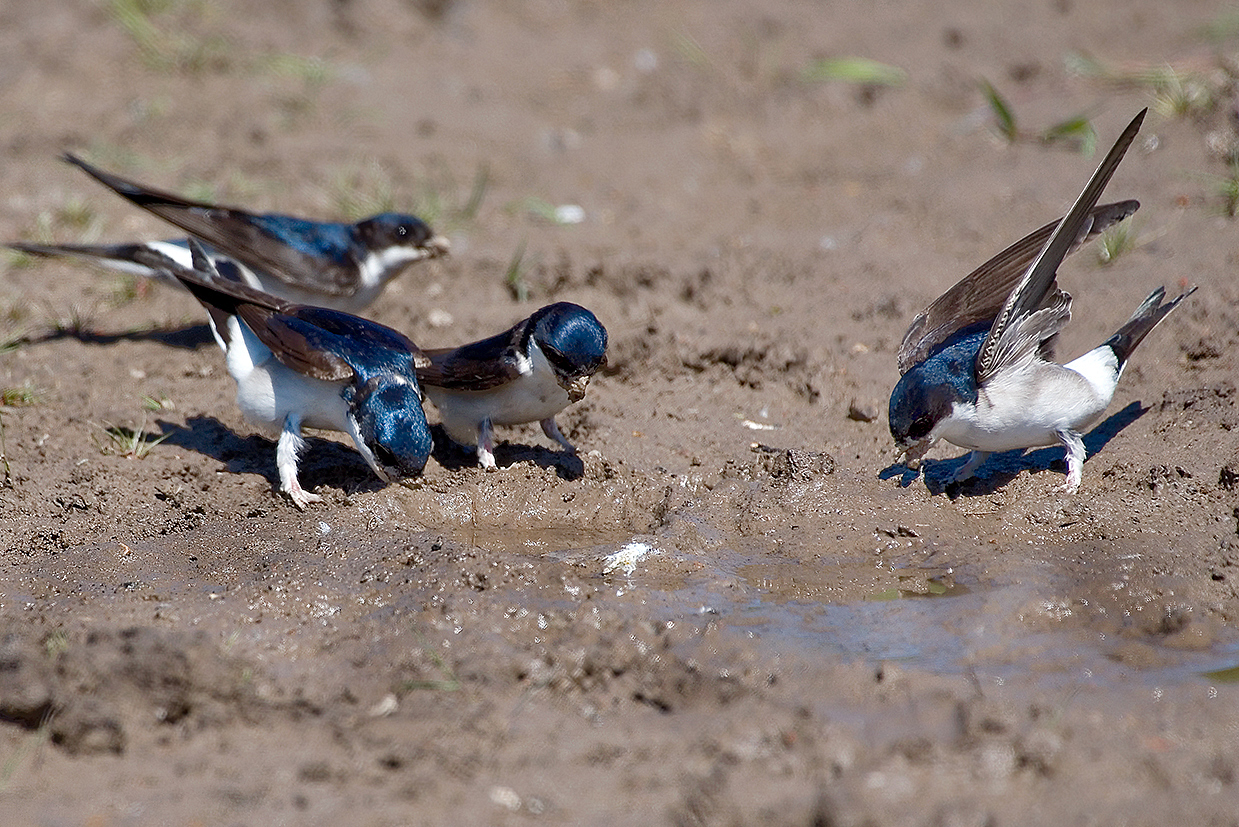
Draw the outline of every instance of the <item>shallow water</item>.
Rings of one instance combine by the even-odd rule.
[[[681,553],[661,539],[638,535],[626,541],[556,553],[566,559],[600,561],[595,571],[605,577],[618,595],[637,596],[646,605],[662,606],[669,614],[717,616],[725,633],[762,641],[765,651],[799,659],[842,657],[872,663],[893,662],[942,675],[968,674],[984,681],[1055,686],[1083,681],[1102,687],[1135,681],[1150,686],[1239,682],[1239,634],[1229,633],[1202,640],[1186,641],[1130,630],[1082,597],[1067,598],[1051,574],[1038,580],[1036,566],[1026,566],[1017,580],[1004,582],[946,568],[914,568],[896,571],[897,586],[872,590],[864,600],[830,600],[831,584],[850,573],[845,561],[835,572],[735,553],[728,543],[706,555]],[[646,554],[631,555],[634,546],[645,546]],[[805,595],[823,595],[823,599],[806,599]]]
[[[1239,638],[1217,643],[1202,651],[1186,651],[1146,642],[1148,664],[1135,668],[1120,661],[1105,634],[1071,627],[1050,631],[1009,623],[1009,612],[1027,596],[1020,588],[1010,586],[979,590],[958,596],[871,601],[839,605],[756,601],[735,610],[750,631],[781,650],[798,650],[802,653],[823,652],[875,662],[893,661],[940,674],[969,673],[990,681],[1048,683],[1084,680],[1100,685],[1137,680],[1150,685],[1237,680],[1224,671],[1239,663]]]

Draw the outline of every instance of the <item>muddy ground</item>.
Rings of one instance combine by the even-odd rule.
[[[230,203],[329,218],[392,206],[419,211],[453,239],[453,255],[406,273],[371,312],[428,347],[460,343],[499,331],[552,299],[590,306],[611,331],[611,366],[559,421],[580,456],[556,453],[535,426],[504,430],[495,474],[442,446],[418,487],[381,486],[346,441],[312,437],[301,479],[325,500],[302,514],[276,493],[274,446],[245,423],[199,307],[186,295],[66,262],[0,263],[4,478],[0,493],[0,822],[7,824],[553,824],[798,825],[1239,824],[1239,543],[1238,246],[1224,191],[1236,145],[1234,20],[1211,2],[737,2],[195,1],[82,1],[0,7],[0,238],[68,241],[165,237],[170,232],[55,159],[65,149],[152,184]],[[1081,492],[1063,495],[1061,448],[998,458],[959,491],[943,484],[964,452],[942,445],[919,478],[897,465],[884,414],[900,339],[913,314],[972,267],[1067,208],[1098,161],[1072,142],[1035,139],[1048,125],[1086,114],[1103,150],[1142,106],[1155,106],[1107,196],[1141,200],[1128,245],[1105,267],[1092,247],[1060,271],[1077,311],[1059,353],[1077,355],[1109,335],[1156,285],[1201,287],[1136,353],[1106,419],[1091,435]],[[906,72],[891,85],[805,78],[818,59],[866,56]],[[1011,105],[1021,137],[1000,139],[978,80],[987,78]],[[1071,55],[1096,57],[1110,77],[1081,76]],[[578,225],[549,220],[561,204],[584,209]]]

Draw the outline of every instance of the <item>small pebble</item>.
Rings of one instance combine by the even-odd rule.
[[[854,398],[849,405],[848,418],[855,421],[866,422],[874,422],[878,417],[877,406],[869,402],[863,402]]]

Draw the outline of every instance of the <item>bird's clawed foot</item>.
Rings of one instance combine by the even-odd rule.
[[[553,417],[539,421],[545,435],[565,449],[569,453],[574,455],[577,453],[575,448],[561,433]]]
[[[1077,492],[1082,480],[1082,468],[1086,453],[1081,435],[1071,431],[1064,431],[1057,434],[1058,438],[1066,447],[1065,461],[1067,468],[1066,480],[1057,490],[1071,495]]]
[[[301,486],[294,476],[290,484],[286,484],[281,486],[282,491],[287,494],[295,506],[300,510],[305,510],[309,504],[314,503],[321,502],[323,498],[321,496],[305,490]]]
[[[950,482],[955,483],[962,483],[974,477],[976,472],[989,456],[989,452],[983,452],[973,450],[966,461],[953,475]]]
[[[487,471],[497,471],[497,465],[494,454],[495,442],[493,427],[490,419],[485,419],[479,426],[477,449],[478,465]]]
[[[311,503],[322,501],[322,497],[302,489],[297,477],[297,467],[299,455],[306,444],[300,434],[300,420],[290,414],[286,419],[277,443],[277,466],[281,483],[281,491],[287,494],[298,509],[303,510]]]

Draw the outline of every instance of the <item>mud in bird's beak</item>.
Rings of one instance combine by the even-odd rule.
[[[425,252],[425,258],[435,258],[446,255],[450,252],[450,242],[446,236],[439,235],[435,235],[426,242],[422,248]]]
[[[560,379],[560,383],[567,393],[569,398],[570,402],[576,402],[585,397],[590,378],[588,375],[567,380]]]
[[[903,450],[898,459],[899,462],[905,464],[912,470],[919,470],[921,458],[927,453],[934,443],[932,440],[921,440],[910,445],[896,447],[903,447]]]

